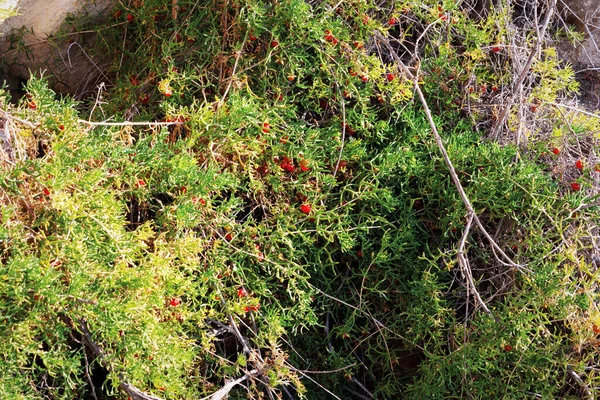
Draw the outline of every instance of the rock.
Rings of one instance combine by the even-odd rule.
[[[0,23],[0,54],[2,54],[1,76],[5,78],[13,94],[17,93],[21,82],[28,79],[30,72],[40,74],[44,71],[44,76],[48,77],[51,84],[56,91],[64,93],[80,94],[86,90],[85,86],[93,85],[101,71],[84,55],[85,44],[95,34],[91,33],[73,35],[71,39],[77,41],[71,44],[68,39],[60,42],[48,39],[58,32],[70,14],[85,16],[89,22],[99,21],[107,16],[115,0],[9,0],[2,3],[1,8],[16,7],[19,15],[8,18]]]

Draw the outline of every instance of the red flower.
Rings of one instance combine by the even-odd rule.
[[[45,186],[43,189],[43,193],[47,196],[49,196],[51,194],[49,190],[49,188],[48,190]]]
[[[169,301],[169,305],[173,307],[179,306],[181,302],[180,301],[178,298],[173,298]]]
[[[141,179],[139,179],[136,183],[136,187],[139,188],[140,188],[146,185],[145,181]]]
[[[309,214],[311,211],[312,207],[308,204],[302,204],[300,208],[300,209],[302,213]]]

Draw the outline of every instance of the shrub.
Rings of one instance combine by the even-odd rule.
[[[564,396],[595,384],[597,320],[596,267],[590,255],[594,243],[587,231],[597,223],[597,206],[585,203],[585,192],[570,190],[548,172],[546,125],[558,126],[549,111],[528,144],[485,140],[477,124],[492,126],[485,103],[496,98],[491,86],[507,89],[511,79],[496,48],[507,33],[494,22],[510,20],[508,13],[494,13],[473,22],[466,9],[426,1],[387,9],[368,2],[207,2],[150,0],[117,5],[111,25],[101,29],[90,56],[120,52],[108,74],[113,83],[102,94],[78,103],[53,93],[42,78],[29,79],[26,96],[14,107],[3,97],[6,150],[0,185],[3,204],[0,235],[2,275],[0,392],[3,398],[63,398],[103,396],[176,399],[210,396],[293,398],[423,398]],[[468,211],[457,191],[412,83],[396,63],[418,55],[421,60],[419,80],[461,184],[485,230],[513,263],[502,257],[480,229],[469,229]],[[544,80],[530,91],[540,102],[555,103],[560,95],[575,88],[569,69],[559,71],[551,50],[533,68]],[[468,268],[458,263],[459,253],[468,257]],[[508,131],[517,125],[508,113]]]

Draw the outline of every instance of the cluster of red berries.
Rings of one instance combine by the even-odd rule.
[[[324,39],[328,42],[333,44],[334,45],[338,44],[339,40],[332,34],[330,30],[326,30],[324,35]]]
[[[283,156],[280,165],[280,167],[283,169],[288,172],[293,172],[295,169],[295,167],[293,163],[293,160],[285,156]]]

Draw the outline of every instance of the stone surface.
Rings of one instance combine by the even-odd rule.
[[[557,47],[560,57],[571,64],[576,72],[576,78],[580,85],[579,96],[580,103],[590,110],[600,110],[600,0],[558,0],[558,7],[561,15],[567,23],[572,25],[580,32],[584,34],[584,42],[574,47],[570,42],[558,43]]]
[[[107,16],[115,0],[4,0],[0,0],[0,8],[16,7],[19,14],[0,22],[0,53],[2,57],[0,65],[0,82],[6,80],[12,93],[17,97],[23,81],[33,73],[40,75],[43,71],[55,90],[76,95],[81,94],[89,85],[93,89],[101,69],[100,62],[92,61],[84,54],[85,44],[91,40],[92,33],[75,34],[69,38],[76,43],[49,41],[48,37],[56,33],[61,27],[69,14],[88,16],[90,21],[99,20]],[[19,42],[18,47],[11,39],[11,35],[18,31]]]
[[[576,48],[565,48],[565,55],[572,64],[581,64],[596,67],[600,67],[600,2],[597,0],[562,0],[557,3],[559,8],[567,23],[575,26],[577,30],[585,35],[584,43]]]
[[[99,15],[105,13],[115,1],[109,0],[5,0],[2,4],[1,0],[2,8],[15,7],[19,14],[0,23],[0,34],[6,35],[13,29],[18,29],[24,26],[32,30],[36,36],[42,38],[57,31],[69,13],[74,13],[87,12],[91,15]]]

